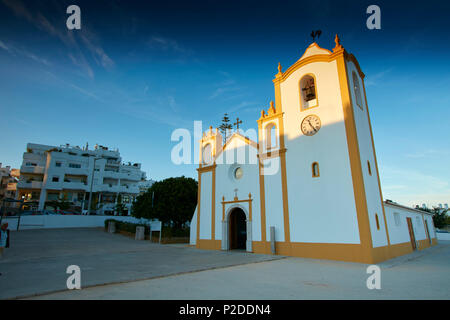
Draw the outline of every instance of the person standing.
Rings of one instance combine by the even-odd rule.
[[[8,223],[5,223],[1,225],[0,230],[0,259],[3,255],[3,253],[4,249],[9,247],[9,230],[7,229],[8,225]]]

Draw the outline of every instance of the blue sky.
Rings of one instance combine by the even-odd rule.
[[[68,143],[83,146],[88,141],[91,147],[96,143],[119,149],[124,161],[141,162],[148,177],[158,180],[172,176],[196,176],[195,166],[171,164],[170,152],[175,143],[169,140],[175,128],[193,129],[193,120],[202,120],[205,131],[209,125],[218,126],[224,112],[229,112],[231,119],[241,118],[245,129],[254,128],[261,109],[273,99],[273,79],[279,61],[286,68],[298,60],[311,41],[310,30],[322,29],[322,35],[318,41],[321,46],[330,49],[334,46],[334,34],[339,34],[343,46],[356,56],[366,76],[366,88],[384,197],[409,205],[423,203],[430,205],[450,202],[450,132],[448,123],[450,118],[450,66],[448,62],[450,46],[450,4],[446,1],[380,1],[189,1],[48,1],[0,0],[0,112],[1,118],[0,161],[5,165],[19,166],[27,142],[57,145]],[[66,27],[66,7],[75,3],[81,7],[82,30],[69,31]],[[366,25],[366,7],[375,3],[381,7],[381,30],[367,30]]]

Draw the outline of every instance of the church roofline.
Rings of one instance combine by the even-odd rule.
[[[258,143],[245,136],[244,136],[238,132],[234,132],[226,141],[222,148],[219,151],[215,156],[214,161],[215,162],[220,155],[227,149],[227,147],[230,143],[235,137],[240,139],[244,141],[247,144],[253,147],[258,150],[260,148],[259,147]]]
[[[357,70],[361,78],[364,79],[365,75],[362,71],[358,62],[354,55],[347,52],[343,46],[341,45],[339,37],[336,34],[335,41],[335,47],[333,48],[333,52],[327,49],[321,47],[315,42],[309,45],[299,60],[298,60],[292,65],[283,72],[279,63],[278,66],[278,72],[273,80],[274,83],[278,82],[282,82],[286,80],[293,72],[306,65],[311,63],[318,62],[330,62],[334,60],[343,54],[346,60],[354,63]],[[314,49],[324,52],[319,54],[313,54],[305,57],[309,50],[311,50]]]

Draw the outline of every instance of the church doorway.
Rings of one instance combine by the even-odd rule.
[[[229,241],[230,247],[229,245],[230,250],[237,249],[246,250],[247,233],[246,222],[246,216],[244,212],[241,208],[236,208],[229,214],[229,237],[230,243]]]

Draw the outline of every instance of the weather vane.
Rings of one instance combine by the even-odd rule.
[[[311,33],[311,37],[313,38],[313,42],[315,42],[315,38],[317,37],[317,40],[319,38],[322,32],[323,31],[319,30],[314,31],[314,29]]]

